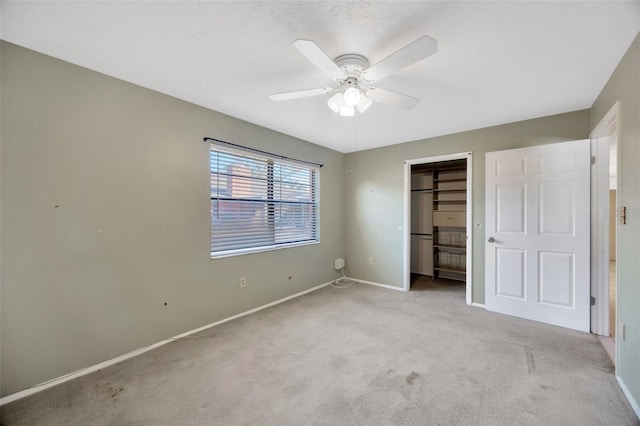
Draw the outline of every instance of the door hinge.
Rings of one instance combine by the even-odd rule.
[[[594,165],[596,164],[596,158],[595,156],[591,156],[591,164]]]
[[[591,295],[590,302],[591,306],[594,306],[596,303],[596,298],[592,296]]]

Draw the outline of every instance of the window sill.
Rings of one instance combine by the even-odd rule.
[[[282,244],[270,246],[259,247],[255,248],[245,249],[232,250],[219,253],[211,253],[211,260],[215,260],[225,258],[243,255],[267,252],[291,248],[298,247],[313,245],[321,243],[318,241],[306,241],[304,242],[299,242],[286,244]]]

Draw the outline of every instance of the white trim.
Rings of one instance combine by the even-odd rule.
[[[601,134],[609,134],[608,131],[610,124],[612,124],[614,120],[617,120],[620,115],[620,101],[616,101],[614,104],[600,121],[590,133],[590,138],[594,138],[594,135]]]
[[[404,162],[404,194],[403,207],[404,211],[403,220],[404,236],[403,259],[403,276],[404,274],[403,287],[404,291],[409,291],[410,287],[410,245],[411,237],[410,222],[411,208],[410,204],[411,196],[411,165],[420,164],[439,162],[460,159],[467,159],[466,178],[467,185],[466,222],[467,232],[468,238],[466,252],[466,305],[472,305],[473,285],[473,276],[472,272],[473,256],[473,211],[472,207],[473,193],[473,177],[472,168],[473,160],[472,151],[460,153],[406,160]]]
[[[472,291],[473,287],[472,283],[473,279],[473,229],[474,231],[473,222],[473,156],[472,152],[468,152],[467,165],[467,199],[466,208],[467,206],[466,217],[467,235],[468,237],[466,251],[466,301],[467,305],[471,305],[473,302],[472,298],[473,294]]]
[[[471,305],[472,306],[480,308],[485,309],[485,304],[478,303],[472,302]]]
[[[249,310],[204,326],[183,333],[151,345],[146,347],[140,348],[111,359],[76,371],[34,386],[30,388],[11,394],[0,399],[0,406],[23,398],[52,387],[105,368],[114,365],[152,350],[174,341],[222,324],[238,318],[243,317],[314,291],[329,285],[336,280],[333,280],[275,301]]]
[[[595,164],[591,165],[591,249],[590,294],[597,302],[590,307],[590,331],[596,335],[605,336],[610,336],[609,311],[609,217],[605,212],[609,209],[610,198],[609,193],[609,154],[610,146],[608,138],[595,137],[591,139],[591,155],[596,158]]]
[[[615,342],[611,336],[604,336],[598,335],[597,337],[602,346],[614,365],[615,365]]]
[[[360,283],[375,286],[393,290],[400,291],[409,291],[404,288],[390,285],[373,282],[354,278],[348,277],[349,280]]]
[[[410,265],[411,225],[411,165],[415,163],[410,160],[404,162],[404,177],[403,200],[403,287],[404,291],[409,291],[410,287]]]
[[[619,165],[621,152],[619,140],[619,132],[620,102],[616,101],[610,109],[590,133],[592,149],[592,155],[596,155],[596,163],[592,168],[591,187],[592,199],[591,203],[592,225],[591,251],[592,255],[591,278],[591,296],[596,297],[596,304],[591,309],[591,332],[598,335],[610,336],[609,313],[609,226],[608,217],[599,213],[604,207],[609,208],[609,145],[613,143],[617,144],[617,156],[616,161]],[[608,137],[616,133],[617,141],[609,142],[605,148],[597,139]],[[620,185],[618,172],[617,176],[616,205],[620,205]],[[616,254],[619,250],[618,240],[616,237]],[[616,261],[616,276],[619,277],[618,264]],[[606,186],[606,194],[601,194],[603,186]],[[618,233],[618,224],[616,220],[616,233]],[[610,130],[612,126],[616,126],[615,131]],[[616,349],[616,357],[619,350]]]
[[[623,392],[630,404],[638,419],[640,419],[640,404],[636,401],[628,387],[626,385],[624,381],[620,376],[616,375],[616,379]]]

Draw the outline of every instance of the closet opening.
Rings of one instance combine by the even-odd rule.
[[[471,303],[470,267],[471,263],[471,242],[469,229],[471,192],[470,177],[470,166],[471,152],[423,159],[405,161],[405,213],[408,244],[405,260],[407,276],[404,290],[419,291],[439,290],[466,291],[467,304]]]

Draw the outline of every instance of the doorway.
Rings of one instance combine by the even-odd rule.
[[[409,160],[405,161],[404,170],[404,243],[404,290],[408,292],[416,279],[433,284],[437,282],[464,283],[466,304],[472,304],[472,238],[471,227],[472,215],[472,156],[470,152]]]
[[[617,240],[619,193],[617,173],[618,165],[618,127],[619,103],[616,103],[591,133],[592,155],[592,231],[593,235],[592,244],[592,268],[591,275],[592,287],[591,332],[600,336],[602,344],[615,362],[615,345],[617,318],[616,314],[617,300]]]
[[[616,212],[618,211],[617,200],[617,129],[615,129],[609,138],[609,156],[608,167],[609,183],[608,190],[609,200],[607,212],[608,220],[605,231],[609,234],[608,252],[609,256],[608,269],[608,298],[607,302],[609,307],[609,335],[615,342],[616,336],[616,310],[617,278],[616,274],[617,266],[617,255],[616,251],[617,231],[617,216]]]

